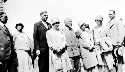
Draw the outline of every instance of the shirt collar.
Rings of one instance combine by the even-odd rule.
[[[48,27],[46,23],[47,22],[44,22],[41,20],[44,26],[48,29]]]

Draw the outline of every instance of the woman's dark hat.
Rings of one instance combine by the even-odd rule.
[[[17,29],[18,26],[22,26],[22,30],[24,27],[25,26],[21,23],[17,23],[19,24],[16,24],[15,28]]]

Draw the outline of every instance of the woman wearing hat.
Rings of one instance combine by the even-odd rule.
[[[60,22],[58,18],[56,16],[54,19],[53,17],[51,21],[52,23],[52,27],[49,31],[48,30],[46,34],[47,40],[48,45],[50,49],[49,50],[49,72],[63,72],[61,71],[66,72],[70,71],[71,68],[72,70],[71,62],[70,62],[66,48],[66,39],[65,35],[62,30],[63,29],[59,29],[59,26]]]
[[[98,68],[100,72],[102,71],[109,72],[107,71],[112,70],[114,61],[113,59],[112,52],[112,48],[113,50],[112,46],[112,42],[110,38],[106,36],[106,30],[103,24],[103,17],[101,15],[97,15],[99,16],[96,16],[95,21],[97,24],[98,25],[93,28],[93,36],[96,48],[96,50],[95,50],[97,54],[98,61],[99,63]]]
[[[80,39],[79,37],[79,42],[81,53],[82,58],[83,62],[83,64],[85,71],[90,72],[98,72],[98,70],[97,66],[98,62],[96,56],[96,54],[93,50],[94,44],[93,40],[92,35],[89,31],[88,33],[85,28],[86,28],[86,24],[84,22],[80,21],[79,24],[79,26],[81,30]]]
[[[16,34],[15,32],[13,36],[14,42],[14,46],[16,50],[18,61],[19,66],[18,67],[18,72],[32,72],[32,62],[30,54],[31,56],[31,41],[28,37],[22,30],[24,27],[25,26],[21,23],[17,23],[19,24],[16,24],[15,28],[17,29]]]

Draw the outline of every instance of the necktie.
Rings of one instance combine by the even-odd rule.
[[[4,25],[4,28],[7,34],[10,35],[8,28]]]

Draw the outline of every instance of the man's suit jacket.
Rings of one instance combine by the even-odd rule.
[[[67,45],[68,46],[67,49],[69,57],[79,56],[80,54],[80,52],[78,51],[80,51],[78,47],[77,46],[76,36],[74,30],[73,29],[71,30],[67,29],[69,28],[65,26],[64,29],[63,29],[65,34]]]
[[[6,29],[4,28],[0,25],[0,48],[3,47],[6,53],[3,55],[5,56],[2,58],[6,60],[7,58],[7,62],[4,64],[7,65],[8,69],[9,72],[17,72],[17,68],[18,64],[16,52],[15,53],[13,42],[13,38],[9,31],[9,30],[6,26]]]
[[[111,38],[113,45],[118,45],[118,41],[120,45],[123,41],[124,39],[124,26],[121,20],[117,19],[114,19],[108,23],[106,27],[107,27],[107,30],[106,34],[111,37]]]
[[[40,50],[41,54],[44,55],[48,55],[49,53],[48,54],[49,50],[47,42],[46,35],[47,29],[48,31],[51,27],[51,25],[47,22],[46,21],[48,28],[49,29],[46,28],[42,22],[43,21],[40,21],[34,24],[34,32],[33,36],[34,40],[34,49],[36,50]]]
[[[1,26],[0,27],[0,50],[1,48],[0,52],[1,56],[0,54],[0,59],[3,60],[9,59],[11,52],[11,39],[10,32],[9,34],[7,30],[6,32],[6,29]],[[3,48],[3,49],[2,50],[2,48]]]

